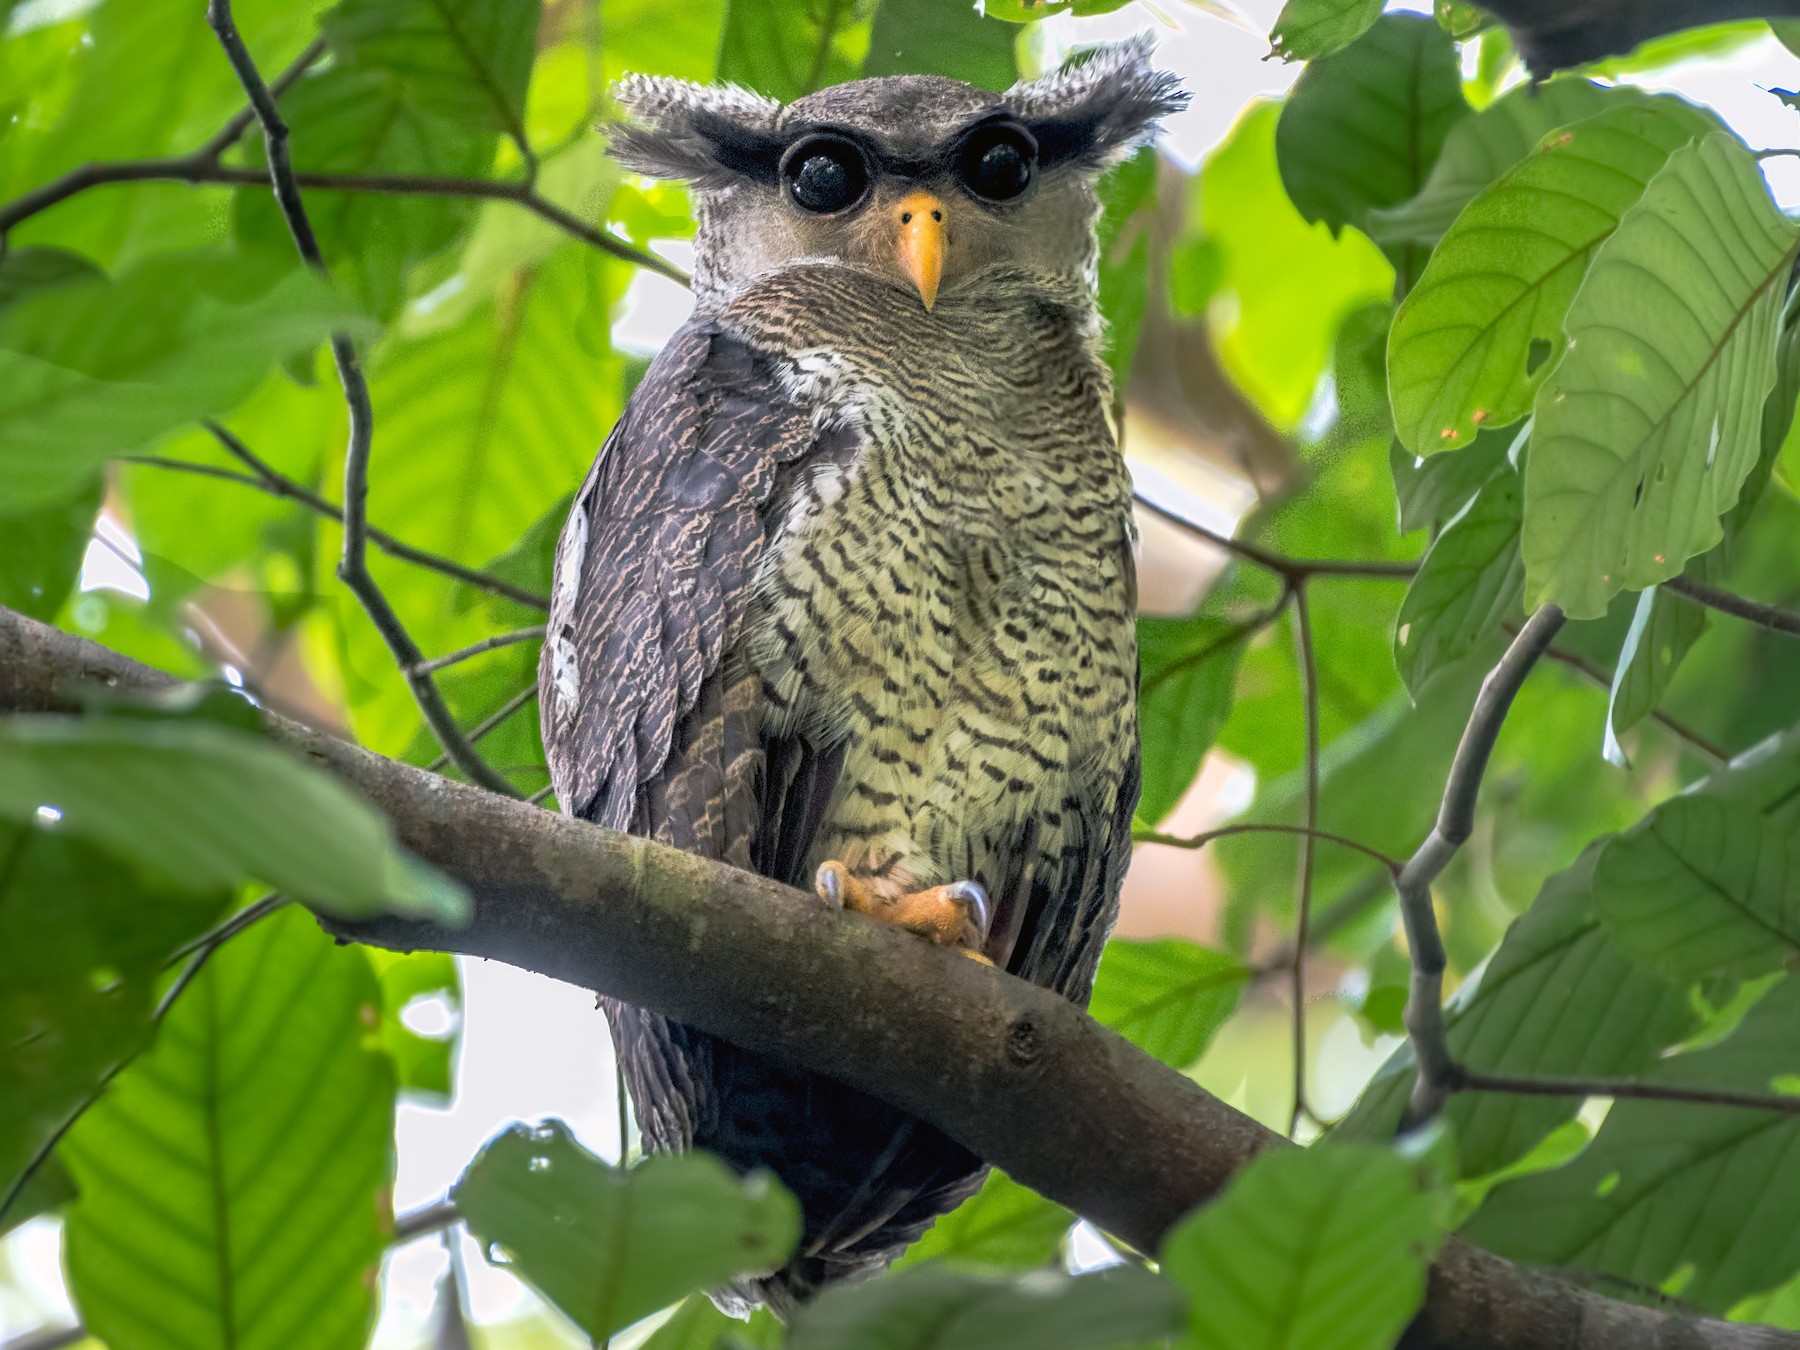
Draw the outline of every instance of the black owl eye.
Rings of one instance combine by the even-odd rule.
[[[832,214],[844,211],[858,204],[867,196],[873,176],[866,153],[854,142],[840,136],[819,135],[802,140],[789,148],[781,163],[781,173],[791,199],[800,209],[812,214]]]
[[[1032,182],[1037,158],[1036,146],[1029,133],[1017,125],[1003,124],[976,130],[965,142],[959,157],[959,173],[963,186],[976,197],[993,202],[1011,201],[1025,192]]]

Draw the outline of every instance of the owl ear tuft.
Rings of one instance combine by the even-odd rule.
[[[781,105],[774,100],[733,85],[706,86],[667,77],[633,75],[613,86],[613,98],[629,119],[609,126],[609,153],[629,170],[653,177],[686,180],[701,188],[721,186],[735,178],[772,179],[783,147],[772,132]]]
[[[1101,169],[1119,160],[1154,133],[1161,118],[1182,110],[1190,99],[1173,73],[1151,68],[1152,39],[1146,33],[1119,43],[1100,47],[1047,76],[1016,85],[1004,95],[1005,103],[1033,129],[1045,167],[1071,164]]]

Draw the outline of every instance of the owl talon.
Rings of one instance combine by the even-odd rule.
[[[869,879],[852,873],[843,862],[832,860],[820,866],[815,878],[815,892],[825,903],[907,929],[942,945],[958,945],[968,954],[986,962],[979,949],[986,939],[991,919],[991,906],[985,889],[974,880],[963,880],[910,893],[895,895],[883,894]]]

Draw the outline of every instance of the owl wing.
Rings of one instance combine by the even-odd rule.
[[[762,745],[759,681],[727,659],[746,612],[765,544],[801,471],[815,458],[851,451],[849,433],[818,429],[811,409],[787,394],[772,358],[714,320],[694,319],[678,331],[655,358],[580,489],[558,547],[549,629],[538,676],[546,753],[559,800],[568,813],[749,868],[798,849],[801,860],[835,776],[836,756],[799,743]]]

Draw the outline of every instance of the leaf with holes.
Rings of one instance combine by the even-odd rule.
[[[1427,16],[1390,14],[1346,48],[1309,65],[1290,94],[1277,126],[1276,143],[1282,180],[1294,204],[1309,221],[1325,221],[1335,232],[1347,226],[1364,227],[1371,211],[1396,205],[1419,192],[1451,128],[1470,111],[1462,95],[1455,43]]]
[[[1614,1102],[1592,1143],[1568,1165],[1497,1186],[1462,1231],[1473,1242],[1517,1261],[1593,1271],[1654,1288],[1679,1269],[1692,1267],[1679,1295],[1688,1304],[1722,1315],[1742,1298],[1775,1287],[1800,1269],[1800,1230],[1791,1220],[1800,1196],[1800,1114],[1701,1104],[1622,1100]],[[1642,1077],[1656,1084],[1765,1093],[1800,1072],[1800,979],[1780,981],[1721,1043],[1658,1063]]]
[[[1763,973],[1800,960],[1800,861],[1787,834],[1753,808],[1705,796],[1681,796],[1663,804],[1634,829],[1612,840],[1602,852],[1595,874],[1594,894],[1597,911],[1626,951],[1651,968],[1683,982],[1718,973],[1741,977]]]
[[[985,1278],[922,1266],[884,1278],[831,1288],[796,1314],[784,1350],[1114,1350],[1121,1346],[1156,1341],[1180,1327],[1181,1293],[1172,1283],[1140,1267],[1127,1266],[1076,1278],[1056,1271],[1041,1271],[1006,1279]]]
[[[1379,19],[1384,0],[1287,0],[1277,18],[1270,36],[1271,54],[1286,60],[1311,60],[1330,55],[1362,36]]]
[[[1182,939],[1139,941],[1115,939],[1104,950],[1090,1005],[1091,1014],[1148,1053],[1180,1070],[1197,1062],[1213,1036],[1234,1011],[1250,973],[1238,960]]]
[[[1537,149],[1550,132],[1621,107],[1643,106],[1648,96],[1630,86],[1605,86],[1572,75],[1537,84],[1522,84],[1452,128],[1421,192],[1399,206],[1370,213],[1371,236],[1384,243],[1413,242],[1431,245],[1444,235],[1466,205],[1491,184]]]
[[[0,1099],[8,1104],[0,1116],[0,1205],[19,1180],[26,1166],[111,1073],[149,1043],[155,983],[172,953],[215,923],[225,904],[222,892],[199,896],[145,882],[130,866],[36,818],[26,825],[0,824]]]
[[[1423,1301],[1427,1268],[1449,1219],[1449,1197],[1427,1183],[1423,1164],[1378,1147],[1325,1144],[1264,1154],[1237,1175],[1219,1198],[1184,1219],[1165,1240],[1160,1256],[1163,1269],[1189,1293],[1189,1325],[1179,1350],[1388,1350]]]
[[[475,1159],[452,1193],[472,1233],[485,1244],[505,1250],[512,1270],[550,1300],[596,1341],[695,1290],[717,1287],[736,1277],[777,1269],[791,1252],[801,1233],[796,1201],[767,1173],[739,1178],[722,1161],[706,1153],[654,1157],[628,1170],[609,1166],[582,1148],[559,1121],[535,1129],[520,1125],[495,1136]]]
[[[1523,485],[1521,475],[1504,462],[1469,505],[1438,536],[1409,587],[1397,618],[1394,653],[1399,671],[1414,699],[1438,671],[1467,657],[1506,620],[1522,621],[1523,564],[1517,548],[1522,520]]]
[[[1731,136],[1716,132],[1675,152],[1598,253],[1568,315],[1569,351],[1537,395],[1532,454],[1527,465],[1524,546],[1528,605],[1556,602],[1573,618],[1599,617],[1614,594],[1667,580],[1723,538],[1722,516],[1733,508],[1759,454],[1763,403],[1775,380],[1779,313],[1800,230],[1775,207],[1754,158]]]
[[[1073,1214],[995,1169],[990,1171],[981,1189],[949,1214],[939,1217],[902,1258],[902,1267],[929,1261],[942,1261],[961,1266],[983,1266],[1004,1269],[1023,1269],[1045,1265],[1055,1256],[1076,1218]]]
[[[1174,807],[1197,776],[1202,761],[1230,715],[1237,670],[1254,632],[1249,624],[1230,623],[1204,614],[1181,620],[1147,617],[1138,620],[1143,788],[1137,810],[1142,819],[1157,825]]]
[[[0,818],[29,822],[43,803],[62,811],[59,827],[145,869],[166,883],[204,894],[254,879],[350,919],[396,912],[454,923],[466,918],[468,901],[461,888],[400,849],[386,820],[334,778],[256,735],[208,720],[106,716],[22,715],[0,720]]]
[[[67,1266],[73,1299],[88,1330],[109,1345],[144,1350],[333,1350],[364,1343],[373,1322],[375,1280],[390,1227],[394,1079],[386,1057],[368,1044],[379,998],[368,962],[356,948],[337,946],[304,911],[289,908],[262,920],[217,951],[164,1020],[153,1048],[123,1072],[72,1131],[62,1150],[81,1193],[66,1217]]]
[[[1673,151],[1714,125],[1703,114],[1671,99],[1611,111],[1555,134],[1471,202],[1439,243],[1418,283],[1399,307],[1389,341],[1389,376],[1397,434],[1408,449],[1421,457],[1466,446],[1481,430],[1513,423],[1530,411],[1533,395],[1563,349],[1563,320],[1595,252],[1610,236]]]

